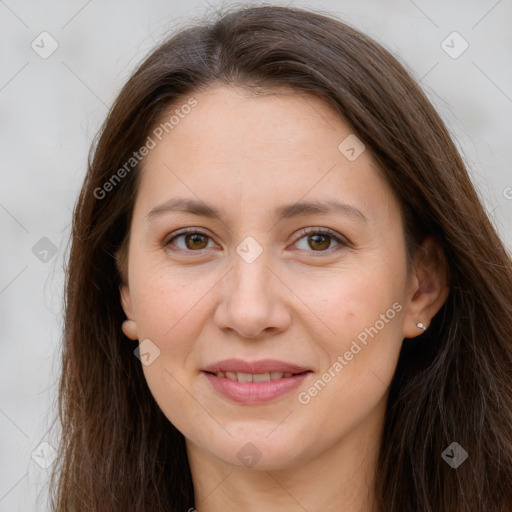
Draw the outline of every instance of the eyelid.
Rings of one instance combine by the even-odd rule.
[[[201,228],[193,227],[188,227],[186,228],[180,229],[166,235],[163,241],[164,244],[169,243],[169,241],[176,237],[181,235],[185,235],[191,233],[198,233],[207,236],[211,238],[209,234]]]
[[[315,233],[326,234],[331,236],[341,242],[349,244],[349,241],[345,237],[333,230],[328,228],[318,227],[308,227],[304,228],[301,228],[298,232],[301,236],[299,239],[308,234]]]
[[[189,228],[184,228],[177,231],[171,233],[164,238],[162,242],[163,247],[167,247],[174,238],[185,235],[193,233],[194,234],[200,234],[208,238],[213,241],[213,237],[207,232],[201,228],[193,227],[187,227]],[[203,249],[195,251],[190,250],[185,252],[193,253],[195,252],[199,253],[207,249]],[[173,249],[179,251],[185,251],[180,248]]]
[[[295,244],[305,236],[311,234],[318,234],[327,235],[332,238],[336,240],[339,244],[338,246],[322,251],[306,251],[309,253],[320,255],[325,254],[329,254],[333,251],[335,251],[341,247],[351,247],[352,245],[350,241],[347,238],[333,230],[328,228],[316,227],[307,227],[299,230],[298,233],[300,236],[293,242],[293,246]]]

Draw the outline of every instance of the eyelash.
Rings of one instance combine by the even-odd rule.
[[[294,243],[295,244],[307,235],[315,234],[326,235],[338,242],[338,246],[324,250],[316,251],[305,251],[320,256],[326,253],[348,247],[350,244],[345,238],[340,236],[335,232],[326,228],[304,228],[298,231],[299,236]],[[170,235],[164,240],[163,245],[167,248],[171,243],[175,239],[188,234],[199,234],[211,239],[211,237],[205,232],[197,228],[186,228]],[[182,251],[192,253],[196,252],[199,253],[208,249],[191,250],[178,248],[170,250],[177,251]]]

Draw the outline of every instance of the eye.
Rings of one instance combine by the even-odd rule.
[[[330,247],[334,240],[337,244],[333,249],[346,247],[350,244],[344,237],[327,228],[304,228],[298,232],[302,237],[297,240],[294,245],[296,245],[303,239],[313,251],[308,251],[308,247],[299,247],[299,249],[311,252],[327,252],[334,247]],[[212,240],[208,234],[196,228],[186,228],[176,233],[172,233],[163,243],[164,247],[175,246],[179,250],[190,252],[198,252],[205,249],[212,248],[207,243]],[[176,242],[181,240],[181,244]],[[171,250],[177,250],[171,247]]]
[[[167,247],[174,244],[178,249],[190,252],[194,252],[208,248],[208,240],[212,239],[204,232],[195,228],[188,228],[176,233],[174,233],[164,241],[163,245]],[[174,243],[174,241],[182,239],[183,244],[181,245]]]
[[[334,249],[339,248],[348,247],[349,243],[344,238],[333,231],[326,228],[305,228],[299,231],[299,235],[303,235],[294,245],[304,239],[307,246],[299,249],[308,251],[308,247],[314,250],[308,252],[328,252],[328,250],[333,248],[330,247],[332,240],[336,241],[337,245]]]

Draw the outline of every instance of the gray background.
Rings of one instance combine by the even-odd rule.
[[[119,0],[35,1],[0,0],[0,171],[1,175],[0,204],[1,261],[0,272],[0,378],[0,512],[45,511],[48,472],[33,459],[51,461],[51,451],[39,447],[43,441],[57,446],[47,433],[55,412],[55,393],[58,379],[62,314],[63,261],[66,251],[72,209],[85,171],[88,149],[113,100],[135,66],[169,30],[195,18],[233,4],[202,0],[180,3],[173,0],[123,1]],[[344,1],[266,2],[332,11],[376,39],[400,58],[420,82],[456,138],[491,218],[510,249],[512,245],[512,187],[511,157],[512,67],[512,0],[447,1],[405,0],[348,0]],[[468,42],[469,48],[456,59],[447,54],[440,44],[455,30]],[[34,40],[40,51],[51,49],[49,36],[38,36],[46,30],[59,46],[46,60],[30,47]],[[448,39],[452,54],[461,51],[463,40]]]

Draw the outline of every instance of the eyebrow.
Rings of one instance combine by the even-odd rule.
[[[358,219],[367,222],[368,220],[362,212],[353,206],[341,202],[329,200],[331,201],[301,202],[281,206],[276,209],[276,215],[278,220],[287,219],[302,216],[317,214],[341,213]],[[202,201],[192,199],[178,198],[172,198],[167,201],[153,208],[145,217],[148,221],[165,213],[172,212],[183,212],[204,217],[222,219],[224,215],[222,211]]]

